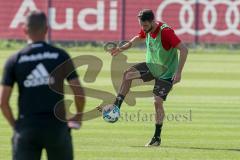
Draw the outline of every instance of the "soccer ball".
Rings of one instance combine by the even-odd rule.
[[[103,118],[106,122],[113,123],[117,121],[119,119],[120,115],[120,110],[116,105],[110,104],[108,106],[107,104],[104,108],[103,106],[102,112]]]

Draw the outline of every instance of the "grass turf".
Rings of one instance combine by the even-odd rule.
[[[166,117],[162,134],[162,145],[158,148],[143,148],[144,144],[150,139],[153,134],[154,128],[154,122],[150,115],[155,111],[152,104],[152,98],[138,98],[136,106],[132,107],[128,106],[124,103],[122,109],[122,119],[118,122],[114,124],[109,124],[105,122],[100,118],[84,122],[80,131],[73,131],[74,155],[76,160],[82,159],[87,160],[122,160],[126,159],[137,160],[194,160],[198,159],[213,160],[237,160],[240,156],[240,75],[240,54],[232,53],[228,51],[213,52],[215,51],[206,52],[204,50],[196,52],[191,50],[182,77],[182,82],[176,85],[165,103]],[[98,57],[103,60],[103,67],[96,81],[92,83],[84,82],[83,77],[87,67],[82,67],[78,68],[83,86],[110,92],[116,94],[111,83],[110,70],[111,57],[107,54],[101,51],[75,50],[77,51],[69,51],[72,57],[80,55],[93,55]],[[11,159],[11,145],[10,140],[12,135],[12,131],[2,115],[0,113],[0,124],[1,128],[0,135],[0,159],[3,160]],[[134,50],[127,53],[129,62],[135,62],[144,61],[144,51]],[[2,75],[3,65],[10,54],[14,52],[13,50],[2,50],[0,56],[0,75]],[[95,106],[100,103],[99,99],[87,98],[86,110],[90,110]],[[17,93],[15,89],[11,100],[11,104],[16,116],[17,109],[16,105]],[[140,90],[152,90],[151,86],[140,87]],[[46,159],[44,151],[43,159]],[[65,97],[72,99],[69,95]]]

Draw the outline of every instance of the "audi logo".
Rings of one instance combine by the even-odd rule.
[[[174,5],[180,5],[180,10],[177,10],[179,17],[179,24],[180,28],[178,28],[175,30],[177,34],[183,34],[187,33],[193,35],[197,35],[202,36],[208,34],[212,34],[218,36],[226,36],[232,34],[239,36],[240,36],[240,31],[239,27],[240,21],[240,13],[239,9],[240,5],[240,0],[234,0],[236,1],[228,0],[211,0],[213,1],[205,0],[187,0],[189,1],[183,0],[164,0],[160,5],[157,10],[156,15],[157,20],[164,21],[163,18],[163,14],[166,10],[167,7],[171,7],[170,8]],[[193,26],[194,26],[195,20],[195,10],[193,6],[197,3],[199,3],[199,5],[204,6],[203,11],[201,9],[201,17],[203,17],[199,20],[202,21],[203,27],[196,32],[196,31]],[[217,29],[217,25],[218,17],[219,12],[217,12],[217,6],[220,5],[224,5],[226,8],[225,14],[225,18],[220,20],[225,22],[226,28],[224,29]],[[187,17],[186,15],[188,15],[188,19]]]

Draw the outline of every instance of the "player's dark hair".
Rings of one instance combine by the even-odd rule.
[[[29,34],[40,33],[44,32],[47,26],[47,18],[45,13],[41,11],[32,11],[27,15],[25,24],[28,29]]]
[[[138,17],[141,21],[145,22],[143,21],[149,21],[149,22],[153,21],[155,17],[154,18],[154,14],[152,10],[150,9],[144,9],[140,11],[138,15]]]

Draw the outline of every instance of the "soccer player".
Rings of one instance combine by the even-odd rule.
[[[120,87],[119,91],[114,104],[120,108],[123,101],[131,86],[132,80],[137,79],[141,79],[145,82],[155,80],[155,83],[153,91],[154,96],[155,116],[155,132],[151,140],[144,146],[159,146],[161,142],[161,137],[160,137],[162,129],[164,116],[164,112],[163,101],[165,101],[167,96],[171,89],[174,84],[180,82],[181,78],[182,71],[188,54],[188,50],[174,32],[167,24],[162,22],[158,22],[154,20],[154,15],[152,11],[153,10],[145,9],[139,12],[138,17],[139,22],[142,28],[138,35],[134,37],[127,43],[121,47],[118,47],[112,50],[111,51],[111,55],[115,56],[124,51],[130,48],[141,41],[145,41],[147,50],[146,53],[146,62],[139,63],[131,67],[124,73],[122,83]],[[179,50],[180,55],[178,59],[177,50]]]
[[[64,98],[63,91],[64,78],[65,78],[72,87],[71,87],[75,96],[76,108],[77,112],[83,112],[85,102],[84,93],[73,64],[68,54],[64,50],[51,46],[44,41],[48,28],[46,15],[41,11],[32,11],[26,18],[24,25],[24,31],[29,42],[27,46],[10,57],[5,64],[0,91],[0,105],[3,114],[11,126],[14,132],[12,140],[13,152],[13,160],[40,160],[42,149],[46,149],[47,155],[49,160],[73,160],[73,153],[72,140],[68,123],[57,118],[54,114],[54,106]],[[18,98],[18,115],[17,120],[15,120],[9,101],[15,81],[17,83],[19,95]],[[49,76],[54,69],[67,60],[71,62],[65,67],[59,75],[53,76]],[[74,124],[78,123],[80,127],[81,123],[81,114],[72,118],[69,124],[73,124],[73,120],[77,120]],[[55,92],[49,88],[50,85],[57,85],[57,90],[62,93]],[[62,104],[63,114],[65,114],[64,106]],[[61,78],[61,74],[67,76]],[[71,70],[69,74],[69,69]]]

